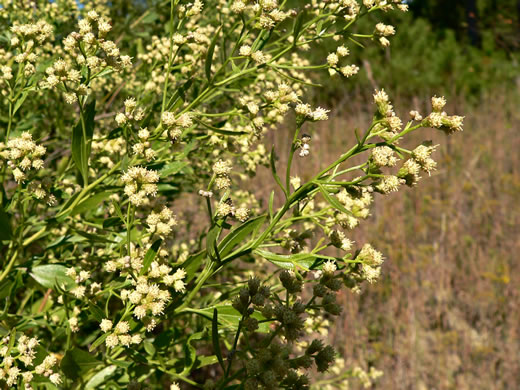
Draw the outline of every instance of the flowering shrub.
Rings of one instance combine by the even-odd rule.
[[[39,0],[24,6],[9,0],[0,8],[2,92],[0,162],[3,182],[0,215],[1,263],[0,382],[19,388],[104,388],[307,389],[316,377],[316,388],[345,385],[347,378],[356,377],[368,386],[382,373],[374,369],[367,373],[357,367],[347,367],[322,335],[332,319],[342,313],[335,294],[344,287],[358,292],[365,281],[376,283],[385,257],[368,243],[353,243],[348,232],[369,216],[374,198],[418,183],[422,171],[428,174],[437,167],[431,156],[437,146],[426,142],[410,149],[401,146],[408,133],[430,126],[450,134],[462,130],[462,118],[444,113],[445,98],[433,97],[432,112],[424,116],[413,110],[409,121],[401,121],[384,90],[374,92],[374,122],[362,133],[355,132],[356,143],[305,181],[292,175],[292,160],[312,155],[312,138],[302,132],[313,122],[327,120],[330,110],[310,105],[308,95],[323,73],[344,83],[360,69],[348,61],[349,45],[371,42],[388,47],[394,27],[378,23],[371,32],[354,33],[355,22],[369,13],[408,9],[401,1],[345,0],[299,4],[266,0],[138,2],[87,2]],[[271,167],[273,179],[271,197],[257,200],[247,185],[260,165]],[[265,150],[263,135],[282,127],[291,131],[291,150]],[[325,58],[312,58],[313,48],[327,39],[337,43],[337,49]],[[288,154],[283,167],[275,152]],[[330,372],[322,379],[316,373]]]

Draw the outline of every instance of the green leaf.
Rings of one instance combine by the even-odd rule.
[[[181,106],[185,102],[186,98],[186,93],[187,91],[191,86],[193,82],[193,79],[189,79],[189,80],[176,90],[176,91],[170,99],[167,106],[168,107],[168,111],[174,111]]]
[[[105,383],[107,379],[111,377],[115,372],[117,368],[118,367],[114,365],[110,365],[98,372],[93,376],[91,378],[86,384],[85,386],[85,390],[87,390],[99,388],[99,386]]]
[[[60,363],[60,367],[67,377],[74,380],[78,378],[91,369],[92,369],[103,363],[89,353],[78,348],[74,348],[66,352]]]
[[[124,224],[124,221],[121,220],[120,217],[111,217],[104,220],[102,225],[104,229],[111,227],[120,226]]]
[[[140,272],[140,276],[147,272],[148,269],[155,258],[159,249],[159,248],[162,243],[162,239],[157,239],[148,250],[143,260],[143,264],[142,268]]]
[[[57,264],[48,264],[44,265],[39,265],[32,268],[30,273],[31,277],[35,280],[41,285],[46,288],[52,288],[56,285],[64,285],[68,288],[74,286],[75,282],[70,277],[66,275],[67,267]]]
[[[188,283],[193,279],[197,271],[200,267],[202,262],[206,255],[206,251],[201,251],[195,254],[190,255],[182,265],[182,268],[185,270],[186,274],[185,282]]]
[[[341,202],[334,197],[331,196],[328,192],[320,183],[316,182],[317,185],[320,191],[326,200],[331,206],[344,213],[352,216],[352,212],[346,209]]]
[[[242,318],[242,314],[235,309],[230,305],[218,305],[216,306],[210,307],[199,310],[192,310],[197,314],[201,315],[209,320],[213,320],[214,309],[218,309],[218,323],[223,327],[236,331],[238,328],[239,323]],[[258,331],[264,333],[269,332],[269,323],[263,322],[259,324]],[[255,311],[251,316],[255,318],[260,321],[265,320],[261,313]]]
[[[90,154],[91,144],[90,142],[92,138],[94,130],[95,104],[95,100],[88,104],[84,113],[84,123],[85,129],[83,129],[81,118],[73,129],[72,138],[72,156],[76,166],[82,175],[83,178],[86,178],[88,174],[88,161]]]
[[[275,193],[274,190],[273,190],[270,195],[268,206],[269,214],[270,221],[271,220],[274,218],[274,197]]]
[[[222,135],[231,136],[237,136],[247,134],[247,132],[243,131],[233,131],[220,128],[213,126],[195,118],[197,122],[210,130]]]
[[[284,193],[287,198],[288,196],[287,189],[284,187],[278,175],[277,174],[275,163],[276,156],[274,146],[273,146],[271,150],[270,159],[270,167],[274,178],[279,187],[281,188]]]
[[[218,312],[217,308],[214,308],[213,312],[212,327],[212,338],[213,348],[216,355],[219,363],[224,371],[225,371],[224,361],[223,361],[221,349],[219,340],[218,327]]]
[[[223,228],[222,225],[222,221],[217,221],[209,231],[206,237],[206,250],[209,257],[213,260],[217,260],[218,255],[217,254],[217,249],[216,243]]]
[[[113,201],[112,204],[116,213],[122,221],[124,223],[126,223],[125,217],[122,212],[120,206],[117,202]]]
[[[104,343],[104,342],[108,335],[107,333],[104,333],[93,342],[89,348],[89,352],[91,352],[99,346]]]
[[[164,178],[171,175],[174,175],[181,171],[184,167],[188,165],[188,163],[183,161],[174,161],[164,166],[159,172],[161,178]]]
[[[7,240],[11,239],[12,235],[12,231],[11,227],[10,216],[8,213],[7,214],[1,206],[0,209],[0,241]]]
[[[315,262],[316,259],[320,258],[320,256],[315,254],[309,253],[302,253],[291,255],[283,255],[274,253],[266,250],[256,249],[254,253],[268,260],[274,264],[281,268],[288,269],[294,269],[298,267],[305,270],[309,270]]]
[[[91,210],[95,209],[101,202],[109,198],[111,192],[102,192],[91,196],[85,200],[74,207],[69,215],[72,216]]]
[[[266,215],[261,215],[261,216],[251,219],[231,231],[220,243],[218,247],[219,251],[221,257],[225,260],[224,257],[228,255],[233,249],[237,245],[244,242],[244,241],[249,235],[263,224],[266,218]]]
[[[303,25],[303,22],[305,14],[305,10],[302,10],[298,15],[294,23],[293,30],[293,42],[294,46],[298,42],[299,34]]]
[[[207,53],[205,64],[205,70],[206,76],[209,82],[211,79],[211,67],[212,65],[215,48],[219,34],[221,30],[222,26],[220,26],[214,34],[213,38],[209,47]]]
[[[184,346],[185,354],[185,358],[184,369],[181,375],[186,375],[191,372],[192,369],[196,362],[196,356],[197,352],[196,348],[192,344],[192,342],[205,338],[207,334],[205,330],[201,332],[198,332],[191,335],[188,339]]]
[[[149,354],[147,355],[153,356],[156,352],[155,346],[150,342],[145,340],[143,343],[145,351]]]
[[[14,115],[25,101],[30,91],[30,89],[26,90],[25,90],[17,101],[14,107],[13,111],[13,115]]]
[[[92,316],[96,321],[100,322],[105,318],[105,314],[101,308],[100,308],[92,302],[89,302],[89,310]]]
[[[212,356],[207,356],[197,357],[197,361],[193,368],[195,369],[218,363],[218,357],[214,355],[210,355]]]

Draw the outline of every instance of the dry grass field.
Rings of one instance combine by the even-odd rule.
[[[520,387],[520,265],[517,256],[520,250],[520,114],[514,101],[499,93],[486,97],[475,107],[466,106],[462,100],[452,99],[448,111],[466,114],[465,129],[459,137],[447,138],[440,132],[431,130],[429,137],[440,146],[434,155],[441,168],[429,177],[423,177],[417,188],[404,190],[393,196],[378,196],[371,218],[354,231],[351,238],[360,243],[369,241],[386,255],[382,279],[374,285],[366,285],[361,295],[347,294],[342,296],[343,314],[330,333],[333,344],[339,348],[348,363],[381,369],[386,374],[372,387],[378,389],[515,389]],[[335,110],[335,116],[322,127],[313,128],[311,158],[298,161],[297,172],[305,178],[354,142],[353,128],[362,128],[370,122],[369,99],[353,99],[360,106],[351,106],[347,100]],[[405,117],[399,108],[420,108],[422,112],[428,112],[427,98],[412,103],[395,101],[397,112]],[[289,137],[282,130],[270,139],[281,153],[288,148]],[[260,188],[259,192],[267,197],[271,188]],[[265,169],[260,176],[269,174]]]

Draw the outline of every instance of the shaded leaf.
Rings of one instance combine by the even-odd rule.
[[[230,253],[235,246],[243,242],[249,235],[263,224],[266,218],[266,215],[261,215],[261,216],[251,219],[231,231],[220,243],[218,247],[220,255],[225,261],[224,257]]]
[[[213,348],[216,355],[219,363],[224,371],[225,369],[224,362],[222,357],[222,353],[219,340],[219,336],[218,331],[219,331],[218,320],[218,312],[217,308],[214,308],[213,314],[212,325],[212,338]]]
[[[215,48],[219,34],[221,30],[222,26],[220,26],[215,32],[213,38],[209,47],[207,53],[205,64],[205,71],[208,81],[210,81],[211,77],[211,67],[212,65]]]
[[[143,260],[143,265],[139,275],[141,275],[145,274],[156,256],[160,246],[162,242],[162,239],[157,239],[148,250]]]
[[[109,198],[111,192],[102,192],[93,195],[89,197],[85,200],[77,205],[73,208],[70,214],[72,216],[94,209],[103,201]]]
[[[110,365],[98,372],[87,382],[85,386],[85,390],[94,389],[99,388],[99,386],[105,383],[107,379],[111,377],[115,372],[117,368],[118,367],[114,365]]]
[[[0,207],[0,241],[7,240],[11,239],[12,233],[10,218],[10,215],[4,211],[4,209]]]
[[[256,249],[254,253],[268,260],[274,264],[282,268],[287,269],[293,269],[296,267],[302,268],[305,270],[309,270],[317,259],[321,256],[310,253],[303,253],[288,255],[277,254],[266,250]]]
[[[56,284],[61,285],[65,285],[67,288],[75,285],[74,281],[70,277],[66,275],[67,267],[57,264],[47,264],[45,265],[39,265],[32,268],[30,273],[31,277],[37,281],[41,286],[48,288],[53,288]]]
[[[74,349],[67,351],[61,361],[60,367],[67,377],[74,380],[78,378],[91,369],[103,363],[97,359],[89,353],[78,348],[74,348]]]

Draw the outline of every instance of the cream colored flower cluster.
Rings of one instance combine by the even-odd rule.
[[[231,181],[229,175],[232,169],[232,165],[231,161],[217,160],[213,165],[212,169],[215,176],[215,185],[217,189],[226,189],[230,187]]]
[[[92,296],[101,290],[101,284],[98,282],[92,281],[90,272],[80,268],[79,271],[73,267],[69,267],[66,272],[66,275],[73,279],[76,285],[70,289],[70,293],[77,299],[83,299],[88,292]]]
[[[173,142],[178,141],[182,134],[182,131],[191,127],[193,124],[192,114],[188,113],[184,113],[177,116],[172,112],[164,111],[161,116],[161,122],[165,127],[170,138]]]
[[[131,121],[137,122],[141,121],[144,117],[144,110],[141,108],[137,108],[137,101],[133,98],[129,98],[124,101],[125,111],[124,113],[118,113],[115,118],[116,123],[120,126],[124,126],[126,124]]]
[[[394,153],[393,149],[387,146],[378,146],[372,150],[371,156],[373,161],[376,166],[381,167],[392,167],[397,164],[398,160]]]
[[[241,207],[235,208],[232,203],[233,202],[228,201],[224,201],[217,204],[216,213],[217,216],[222,217],[232,216],[241,222],[245,222],[249,217],[250,210],[246,207]]]
[[[369,208],[373,200],[369,187],[361,187],[359,196],[353,197],[346,189],[342,189],[336,196],[337,200],[351,213],[336,212],[335,220],[340,226],[346,229],[354,229],[359,223],[359,219],[366,219],[369,215]]]
[[[446,101],[444,97],[432,97],[432,103],[433,111],[425,120],[428,126],[442,130],[448,134],[448,135],[453,133],[458,132],[463,130],[463,123],[464,117],[455,115],[450,116],[445,112],[443,111]]]
[[[29,183],[28,187],[28,192],[32,194],[32,196],[38,200],[45,202],[48,206],[53,206],[57,204],[57,200],[54,194],[51,193],[52,179],[48,177],[44,177],[41,181],[34,180]]]
[[[20,380],[25,390],[32,390],[31,382],[34,380],[34,374],[41,375],[47,377],[54,385],[58,385],[62,383],[61,377],[59,373],[55,372],[55,367],[58,363],[57,358],[53,355],[49,355],[45,357],[42,363],[30,369],[36,356],[36,348],[40,343],[38,339],[33,337],[31,339],[22,333],[10,348],[10,337],[15,337],[14,333],[12,335],[3,337],[0,341],[0,355],[2,358],[0,365],[0,380],[4,380],[9,387],[18,387]],[[23,364],[18,365],[17,361]]]
[[[142,338],[140,334],[129,335],[130,325],[128,321],[119,321],[114,328],[113,326],[113,322],[107,319],[103,319],[100,324],[100,328],[103,332],[107,334],[105,341],[107,348],[113,348],[119,345],[126,347],[128,347],[132,344],[139,344],[142,342]]]
[[[356,259],[362,262],[361,268],[361,272],[364,279],[371,283],[375,282],[379,277],[381,273],[381,266],[384,261],[384,259],[381,253],[373,248],[370,244],[367,243],[363,246]]]
[[[10,40],[11,50],[16,49],[14,57],[14,62],[22,66],[24,76],[28,77],[32,75],[36,72],[36,62],[38,58],[38,45],[42,45],[48,38],[52,37],[53,27],[44,20],[40,20],[35,23],[25,24],[18,24],[16,21],[11,28],[12,35]],[[10,66],[8,61],[1,69],[3,76],[3,80],[7,81],[13,79],[14,64]],[[2,62],[9,58],[3,57]]]
[[[111,29],[110,20],[101,16],[95,11],[90,11],[84,19],[78,21],[79,32],[71,32],[63,41],[63,47],[67,55],[66,59],[58,59],[53,65],[46,69],[47,77],[42,84],[43,87],[52,88],[63,85],[65,101],[70,104],[75,103],[79,96],[89,95],[89,83],[109,67],[114,70],[121,71],[132,66],[131,58],[127,55],[122,55],[114,42],[104,38]],[[84,66],[89,70],[86,79],[82,76],[80,69]]]
[[[388,140],[397,136],[402,127],[402,120],[395,114],[392,103],[390,101],[388,96],[384,90],[375,91],[374,97],[374,101],[378,109],[378,112],[381,117],[380,122],[374,127],[373,131],[379,134],[381,138]]]
[[[36,144],[29,132],[23,132],[20,137],[14,138],[9,140],[6,145],[2,143],[0,145],[0,156],[7,161],[8,165],[12,170],[14,178],[18,183],[23,183],[27,178],[27,174],[32,170],[41,170],[45,164],[42,158],[46,152],[46,148],[44,146]]]
[[[146,169],[145,167],[135,166],[130,168],[122,175],[121,180],[125,185],[124,192],[129,198],[130,203],[136,206],[141,206],[149,201],[148,196],[156,196],[158,188],[156,183],[159,181],[159,174],[155,171]]]
[[[358,73],[359,71],[359,66],[353,65],[339,66],[340,59],[349,55],[349,50],[343,44],[336,49],[336,52],[330,53],[327,57],[327,62],[329,66],[329,72],[331,76],[335,74],[339,71],[342,75],[348,78]]]
[[[172,229],[177,223],[176,218],[171,210],[165,206],[158,214],[154,211],[151,212],[146,219],[147,228],[148,232],[152,234],[156,234],[162,237],[168,236],[172,233]]]
[[[11,46],[16,46],[22,41],[27,42],[31,40],[36,40],[39,44],[43,43],[46,39],[52,36],[53,31],[53,27],[48,23],[44,20],[39,20],[35,23],[21,24],[15,21],[10,29],[12,33],[17,35],[11,38]]]

